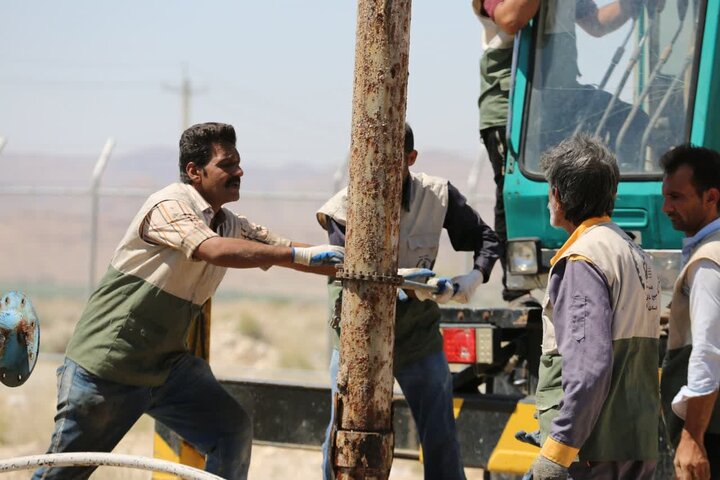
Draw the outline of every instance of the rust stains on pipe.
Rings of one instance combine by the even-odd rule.
[[[357,272],[369,272],[389,276],[396,275],[403,166],[403,149],[408,71],[409,37],[411,0],[358,0],[351,150],[349,176],[345,270]],[[339,422],[333,458],[336,466],[337,478],[387,478],[391,464],[393,443],[391,409],[393,383],[392,364],[396,288],[391,284],[350,279],[344,281],[340,348],[341,356],[338,384],[339,388],[337,417]]]

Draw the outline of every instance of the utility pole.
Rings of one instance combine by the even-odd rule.
[[[387,479],[392,462],[394,442],[391,406],[393,387],[393,355],[396,290],[402,279],[397,275],[400,207],[402,184],[404,127],[406,107],[411,0],[358,0],[351,147],[349,174],[346,252],[343,270],[337,273],[343,281],[342,318],[340,345],[341,358],[338,379],[338,393],[335,399],[336,413],[331,452],[336,478],[346,480]]]
[[[187,67],[183,67],[183,74],[180,85],[179,87],[170,85],[164,85],[164,89],[180,95],[181,99],[181,131],[186,130],[191,124],[191,105],[193,96],[204,92],[206,89],[195,89],[192,85],[187,72]]]

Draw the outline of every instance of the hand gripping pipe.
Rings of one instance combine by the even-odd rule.
[[[96,452],[76,452],[72,453],[61,453],[37,455],[0,460],[0,473],[33,469],[40,467],[81,466],[107,466],[122,467],[166,473],[175,475],[185,480],[223,480],[222,478],[213,474],[191,467],[164,460],[153,459],[137,456]]]

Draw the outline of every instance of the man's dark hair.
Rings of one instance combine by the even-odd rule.
[[[229,144],[234,147],[236,143],[236,135],[233,127],[228,124],[212,122],[192,125],[182,133],[179,143],[179,162],[180,178],[183,183],[192,183],[186,172],[186,166],[191,162],[201,168],[208,164],[212,157],[213,152],[212,147],[214,143]]]
[[[404,148],[404,153],[407,154],[411,153],[414,149],[414,136],[413,131],[409,124],[406,121],[405,125]]]
[[[585,219],[612,214],[619,180],[619,170],[616,159],[600,140],[583,134],[579,134],[563,141],[558,145],[542,155],[540,165],[550,186],[559,190],[560,203],[566,219],[575,225],[580,225]]]
[[[696,191],[699,196],[709,189],[714,188],[720,189],[720,152],[708,148],[695,146],[688,144],[683,144],[673,148],[668,151],[661,157],[660,162],[666,175],[674,174],[680,166],[685,165],[689,166],[693,172],[691,182]],[[720,202],[718,208],[720,212]]]

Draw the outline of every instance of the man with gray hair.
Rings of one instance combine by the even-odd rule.
[[[552,259],[547,291],[543,303],[543,341],[536,400],[541,433],[541,451],[532,468],[534,480],[579,478],[636,480],[653,478],[658,454],[658,382],[659,286],[649,256],[611,220],[619,177],[616,158],[597,140],[583,134],[566,140],[542,156],[541,162],[549,187],[550,224],[567,231],[570,236]]]

